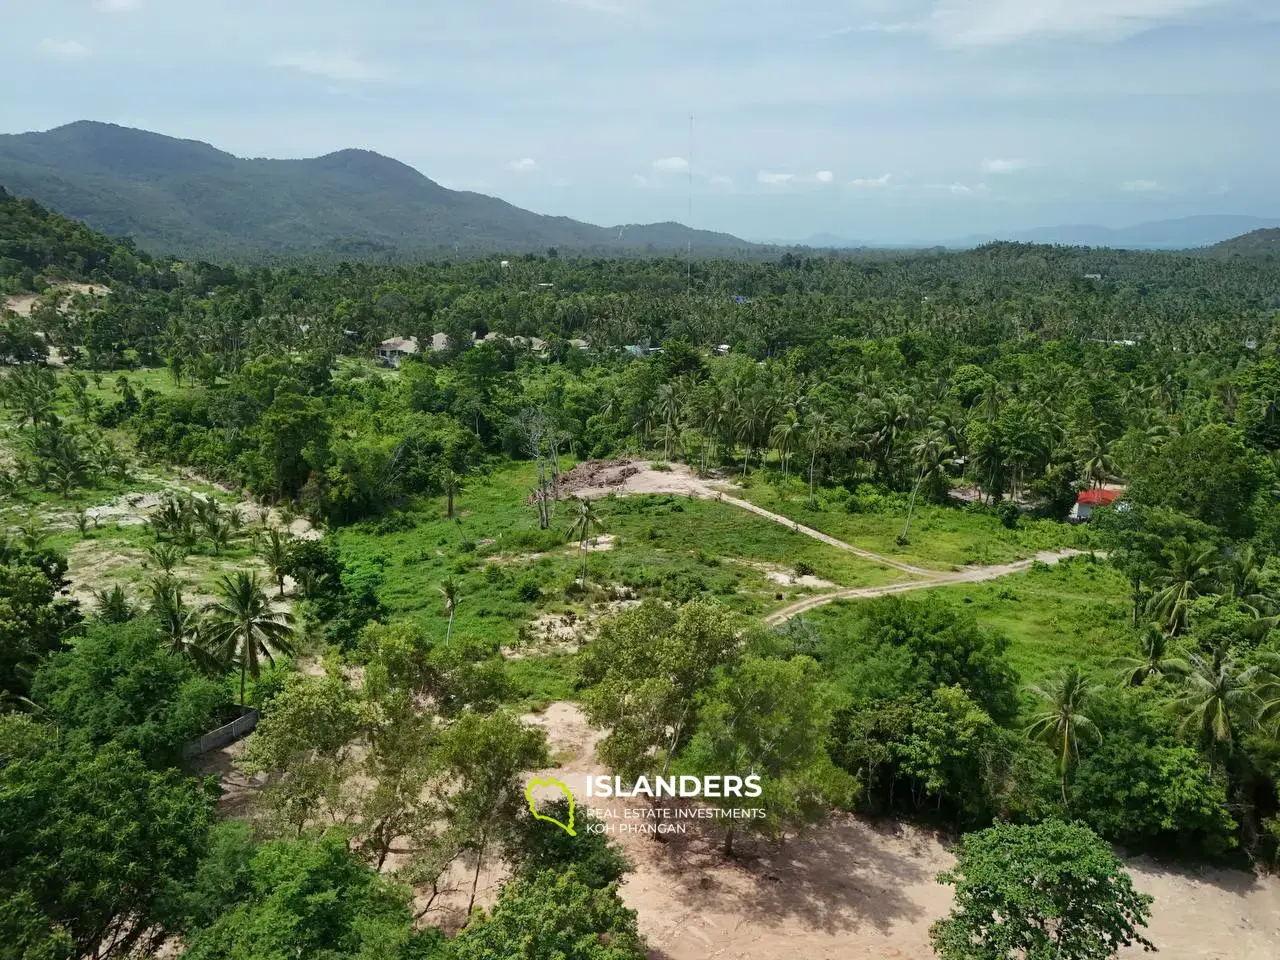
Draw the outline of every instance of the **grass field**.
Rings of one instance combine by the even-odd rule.
[[[917,503],[910,530],[910,542],[903,547],[896,542],[906,518],[907,496],[899,495],[852,498],[856,512],[850,510],[851,497],[845,490],[819,490],[815,506],[809,507],[806,484],[795,478],[786,486],[774,474],[749,474],[745,486],[734,495],[856,546],[897,560],[932,569],[951,570],[972,564],[998,564],[1029,557],[1040,551],[1069,547],[1086,548],[1090,546],[1088,527],[1075,527],[1052,521],[1023,518],[1016,529],[1007,529],[994,514],[974,508]]]
[[[1079,556],[1052,567],[1036,564],[1031,570],[994,581],[943,586],[930,590],[973,615],[982,626],[1001,632],[1011,640],[1007,656],[1025,683],[1038,683],[1064,666],[1076,664],[1105,676],[1111,660],[1135,651],[1137,636],[1131,625],[1128,585],[1124,577],[1104,562]],[[828,605],[805,615],[820,632],[840,632],[851,611],[852,601]]]
[[[797,571],[844,586],[868,586],[896,581],[899,574],[729,505],[670,495],[601,498],[595,505],[602,524],[603,544],[588,555],[588,576],[594,588],[585,594],[578,588],[582,555],[568,537],[570,504],[561,502],[550,530],[539,531],[535,509],[524,502],[534,483],[533,465],[515,463],[471,484],[456,502],[456,519],[447,519],[443,499],[429,499],[400,514],[346,528],[336,534],[345,561],[376,566],[383,576],[382,599],[391,614],[438,622],[444,614],[438,587],[446,579],[454,579],[460,590],[454,632],[468,632],[514,646],[522,625],[547,614],[580,616],[624,597],[660,596],[677,602],[711,594],[742,615],[756,616],[791,601],[803,588],[775,582],[768,574]]]

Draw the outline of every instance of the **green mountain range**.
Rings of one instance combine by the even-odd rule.
[[[201,142],[84,120],[45,132],[0,135],[0,185],[111,235],[132,237],[140,248],[156,253],[216,260],[276,258],[296,256],[377,259],[460,253],[541,253],[553,247],[579,253],[652,255],[685,251],[730,255],[763,249],[729,235],[691,229],[675,223],[605,227],[529,212],[493,197],[446,189],[403,163],[369,151],[350,149],[306,160],[241,159]]]
[[[1243,257],[1259,257],[1280,258],[1280,228],[1271,228],[1258,230],[1215,244],[1204,251],[1205,255],[1222,258]]]

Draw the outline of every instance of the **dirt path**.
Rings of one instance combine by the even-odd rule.
[[[723,488],[694,475],[686,465],[676,463],[663,470],[654,470],[650,461],[618,461],[610,464],[591,463],[585,464],[565,475],[564,489],[578,497],[591,498],[612,494],[620,496],[663,493],[684,495],[727,503],[834,547],[848,552],[874,563],[916,576],[937,579],[947,574],[918,567],[859,548],[747,501],[733,496]],[[581,472],[587,478],[584,484],[577,484],[575,476],[580,468],[590,468]]]
[[[845,589],[806,598],[781,609],[768,616],[765,623],[774,626],[821,606],[841,600],[870,598],[967,582],[983,582],[1026,571],[1036,562],[1052,565],[1072,556],[1082,555],[1085,551],[1066,549],[1061,551],[1039,553],[1033,558],[1000,565],[972,567],[956,573],[934,573],[929,579],[881,586]]]

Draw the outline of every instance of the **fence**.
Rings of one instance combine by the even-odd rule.
[[[187,757],[198,756],[226,746],[242,738],[255,729],[259,719],[259,710],[251,709],[233,721],[203,735],[198,740],[190,742],[184,747],[183,755]]]

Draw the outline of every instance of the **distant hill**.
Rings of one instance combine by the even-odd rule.
[[[307,160],[240,159],[204,143],[86,120],[43,132],[0,136],[0,184],[113,236],[131,236],[145,251],[211,259],[320,255],[329,257],[382,258],[441,253],[542,252],[554,247],[576,252],[664,254],[687,249],[724,254],[762,249],[730,235],[692,229],[673,223],[600,227],[565,218],[539,215],[486,195],[448,190],[407,165],[370,151],[350,149]]]
[[[11,196],[0,186],[0,294],[40,290],[49,280],[96,280],[106,282],[117,279],[135,279],[139,263],[148,260],[145,254],[139,256],[129,243],[113,241],[80,223],[47,210],[33,200]]]
[[[959,247],[975,246],[994,239],[1034,243],[1126,249],[1158,249],[1177,250],[1208,246],[1251,231],[1265,228],[1280,227],[1280,220],[1230,215],[1207,215],[1149,222],[1123,228],[1110,228],[1094,225],[1066,225],[1011,232],[1000,236],[974,235],[947,245]]]
[[[1213,245],[1201,251],[1204,255],[1217,258],[1250,257],[1280,258],[1280,228],[1267,228],[1254,231]]]

